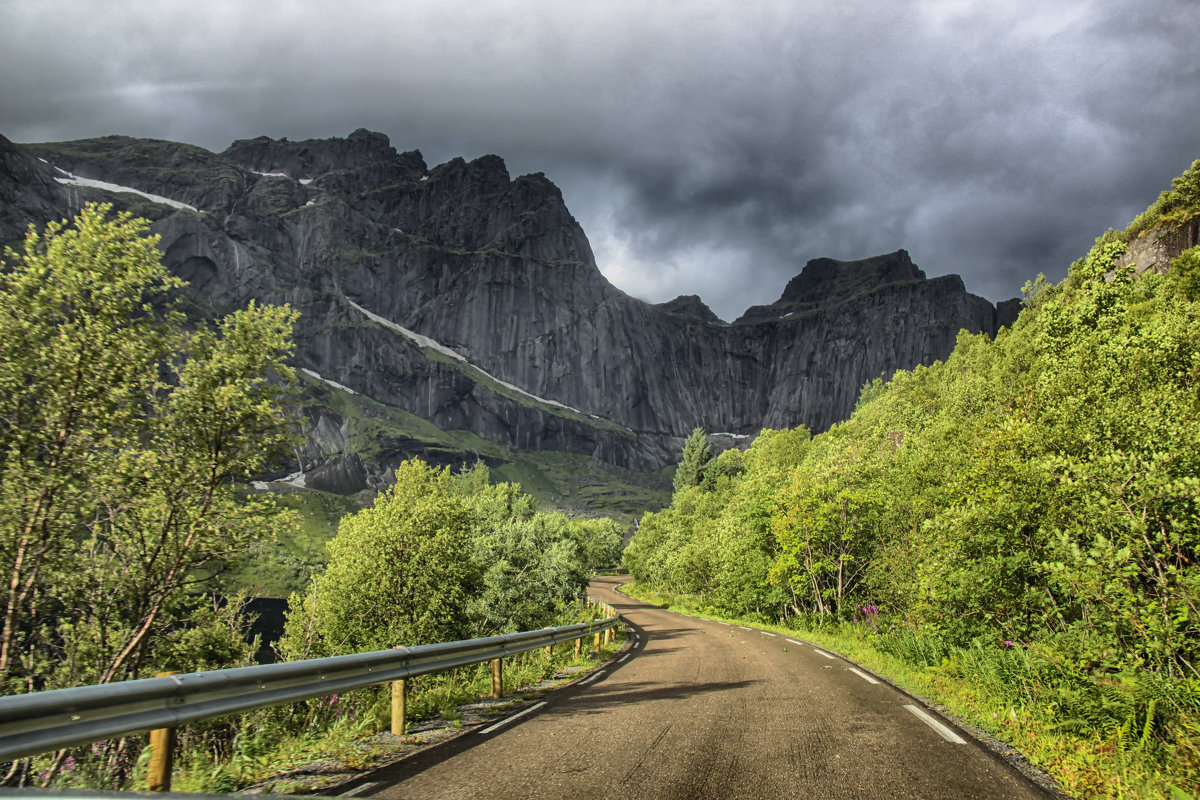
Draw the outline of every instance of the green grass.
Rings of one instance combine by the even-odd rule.
[[[1154,706],[1133,725],[1125,724],[1088,732],[1073,729],[1062,713],[1069,705],[1047,702],[1053,689],[1035,655],[1027,650],[937,648],[927,640],[887,641],[866,625],[840,624],[789,627],[716,614],[689,598],[660,593],[631,583],[622,587],[627,595],[648,603],[695,616],[745,625],[801,638],[864,666],[903,689],[1012,746],[1033,764],[1046,772],[1072,797],[1135,800],[1169,797],[1173,800],[1192,800],[1200,791],[1200,733],[1195,716],[1185,716],[1173,729],[1150,736]]]

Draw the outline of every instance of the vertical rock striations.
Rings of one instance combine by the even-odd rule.
[[[223,314],[252,300],[290,303],[300,310],[296,362],[326,383],[415,414],[446,430],[463,430],[510,448],[574,451],[634,469],[654,469],[677,459],[679,442],[696,426],[736,434],[800,424],[819,431],[850,414],[862,384],[880,375],[947,356],[960,329],[993,334],[1015,311],[967,293],[957,275],[928,280],[904,250],[859,261],[812,260],[772,305],[753,307],[731,325],[721,322],[695,295],[655,306],[629,297],[602,278],[585,235],[552,182],[540,174],[511,177],[499,156],[455,160],[429,169],[418,152],[398,153],[382,134],[359,130],[347,138],[293,142],[262,137],[236,142],[220,155],[187,145],[119,137],[36,145],[13,145],[0,138],[0,196],[5,202],[0,232],[10,245],[23,225],[68,215],[89,199],[108,200],[152,219],[168,266],[190,282],[196,316]],[[355,454],[343,420],[327,410],[309,409],[309,459],[324,466],[313,477],[344,492],[365,481],[373,468]]]

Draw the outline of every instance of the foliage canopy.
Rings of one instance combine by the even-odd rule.
[[[293,378],[286,364],[295,314],[288,308],[251,305],[210,327],[186,328],[177,303],[184,283],[164,270],[146,221],[90,204],[74,220],[29,231],[21,252],[7,251],[0,272],[0,563],[6,590],[0,641],[0,678],[7,693],[125,679],[167,668],[184,668],[212,657],[214,642],[187,626],[224,626],[227,654],[245,652],[225,616],[197,603],[195,595],[213,568],[282,523],[266,500],[241,498],[233,482],[247,480],[291,441],[279,406],[280,382]]]

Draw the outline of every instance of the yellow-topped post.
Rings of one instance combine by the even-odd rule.
[[[177,731],[174,727],[151,730],[149,737],[150,756],[147,777],[147,787],[149,791],[160,792],[170,791],[173,755],[177,740]],[[177,670],[158,673],[155,677],[166,677],[178,674]]]

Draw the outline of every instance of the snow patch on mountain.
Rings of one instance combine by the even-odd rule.
[[[188,210],[198,213],[203,213],[194,206],[169,198],[145,192],[134,188],[97,180],[79,177],[56,166],[55,170],[68,177],[55,177],[56,181],[62,184],[95,188],[113,192],[136,194],[155,203],[164,204],[175,208]]]
[[[576,409],[554,400],[538,396],[493,375],[468,361],[465,357],[456,351],[426,336],[419,334],[369,311],[361,306],[346,298],[347,302],[354,308],[372,320],[407,337],[421,347],[431,349],[470,366],[494,382],[537,402],[577,413],[582,413]]]

